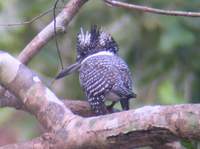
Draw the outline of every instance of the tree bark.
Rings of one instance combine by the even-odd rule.
[[[41,144],[45,144],[45,147],[74,149],[83,148],[92,148],[96,149],[109,148],[131,148],[145,146],[161,145],[169,142],[173,142],[182,138],[200,140],[200,125],[199,121],[200,117],[200,104],[188,104],[169,106],[146,106],[138,109],[115,113],[102,116],[85,118],[79,116],[72,113],[69,108],[64,105],[48,88],[44,86],[38,77],[25,66],[5,52],[0,52],[0,81],[3,86],[16,95],[31,113],[36,116],[37,119],[48,132],[47,134],[32,140],[30,144],[39,139]],[[11,145],[8,147],[15,148],[18,144],[22,148],[27,145],[27,142],[23,143]]]

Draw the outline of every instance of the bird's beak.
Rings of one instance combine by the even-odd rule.
[[[59,79],[71,74],[79,69],[81,65],[82,64],[78,62],[76,63],[71,65],[66,68],[65,68],[60,72],[59,73],[55,78],[55,80]]]

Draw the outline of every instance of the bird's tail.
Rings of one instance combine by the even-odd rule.
[[[78,63],[73,64],[68,67],[63,69],[55,78],[56,80],[64,77],[78,70],[81,66],[81,64],[77,62]]]

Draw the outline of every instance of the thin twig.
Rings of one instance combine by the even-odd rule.
[[[110,5],[111,6],[119,7],[133,10],[137,10],[139,11],[152,13],[156,14],[165,15],[178,16],[195,17],[200,17],[200,12],[196,12],[182,11],[166,10],[153,8],[145,6],[143,6],[132,4],[127,3],[114,0],[104,0],[106,4]]]
[[[30,20],[28,20],[23,22],[15,23],[9,23],[1,24],[0,22],[0,27],[10,27],[21,26],[25,25],[30,24],[38,20],[44,16],[48,14],[52,11],[53,11],[54,8],[53,7],[45,11],[34,17]],[[62,9],[66,7],[64,7],[58,7],[55,9]]]
[[[54,9],[52,8],[49,9],[44,12],[43,12],[37,16],[28,21],[21,22],[17,23],[1,24],[0,25],[2,27],[8,27],[19,26],[33,23],[34,22],[40,18],[46,15],[52,11]]]
[[[54,29],[55,39],[54,37],[55,40],[56,48],[58,55],[59,61],[60,59],[61,69],[63,69],[64,68],[62,59],[60,51],[57,37],[56,24],[56,11],[55,11],[57,7],[57,5],[59,1],[60,0],[56,0],[54,4],[53,11],[53,15],[54,25]]]

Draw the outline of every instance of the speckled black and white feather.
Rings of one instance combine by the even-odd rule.
[[[132,81],[130,72],[126,64],[121,58],[116,55],[111,56],[109,55],[101,55],[99,56],[95,56],[88,59],[81,65],[80,72],[80,82],[85,92],[89,102],[93,110],[98,114],[103,114],[107,113],[105,104],[104,103],[106,97],[111,97],[108,95],[112,94],[116,95],[116,97],[109,99],[113,101],[125,100],[134,97],[134,93],[132,91]]]

